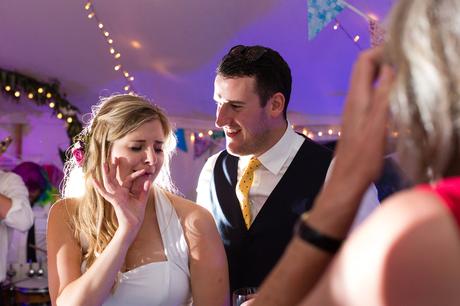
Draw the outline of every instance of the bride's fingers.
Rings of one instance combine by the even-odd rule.
[[[109,176],[108,174],[109,183],[110,183],[114,186],[120,185],[117,179],[117,173],[119,166],[119,160],[117,157],[115,158],[113,163],[109,162],[108,164]]]
[[[97,192],[103,197],[107,200],[108,200],[112,197],[111,196],[105,189],[97,179],[93,177],[92,179],[94,184],[94,186]]]
[[[109,171],[107,162],[104,162],[102,166],[102,182],[105,189],[106,190],[113,192],[113,190],[114,189],[110,188],[109,177]]]
[[[131,192],[136,198],[140,198],[139,197],[144,187],[145,182],[149,180],[150,180],[151,176],[150,175],[146,175],[144,174],[139,177],[132,183]]]
[[[138,170],[132,173],[126,177],[125,178],[123,184],[122,182],[122,186],[128,188],[128,189],[131,188],[133,180],[134,180],[139,177],[145,174],[146,172],[145,168],[140,170]]]
[[[149,178],[144,182],[143,187],[140,193],[139,198],[140,202],[142,203],[146,203],[146,199],[148,195],[148,194],[153,182],[153,179]]]
[[[114,164],[110,163],[112,162],[107,161],[104,163],[103,172],[103,179],[104,185],[107,191],[112,193],[116,191],[116,190],[119,185],[116,179],[115,175],[116,171],[115,169],[116,158]]]
[[[119,186],[123,186],[123,181],[121,177],[120,161],[118,157],[116,157],[114,161],[113,175],[113,179]]]

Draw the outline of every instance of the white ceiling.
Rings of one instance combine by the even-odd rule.
[[[292,122],[303,124],[324,124],[337,122],[341,111],[351,66],[359,50],[343,31],[334,31],[330,25],[312,41],[307,41],[307,0],[301,0],[129,0],[97,0],[93,2],[97,16],[115,41],[114,46],[121,54],[121,62],[125,69],[135,77],[134,84],[136,91],[151,98],[172,116],[183,118],[187,124],[194,125],[213,121],[215,107],[212,97],[214,70],[217,63],[230,47],[236,44],[261,44],[278,50],[291,66],[294,81],[290,109]],[[0,67],[31,75],[43,81],[58,80],[69,101],[86,114],[99,96],[123,91],[124,77],[113,69],[116,63],[109,53],[109,47],[94,19],[88,19],[84,7],[85,1],[39,0],[0,0]],[[359,45],[364,48],[370,44],[366,21],[348,9],[337,17],[351,35],[361,35]],[[391,4],[391,0],[348,0],[365,13],[373,13],[383,19]],[[16,111],[4,105],[10,102],[0,97],[0,117]],[[137,41],[141,48],[134,48],[132,41]]]

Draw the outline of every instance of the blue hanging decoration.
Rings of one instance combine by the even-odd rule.
[[[310,40],[314,39],[321,30],[328,25],[330,21],[334,19],[344,8],[343,3],[339,0],[308,0],[308,39]]]
[[[183,128],[180,128],[176,130],[175,133],[177,140],[177,148],[185,152],[187,152],[187,147],[185,135],[185,132]]]

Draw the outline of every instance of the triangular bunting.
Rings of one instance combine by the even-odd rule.
[[[185,132],[183,128],[180,128],[175,131],[175,132],[177,140],[177,148],[185,152],[187,152],[187,146],[185,136]]]
[[[311,40],[332,20],[344,9],[344,7],[340,0],[308,0],[308,39]]]

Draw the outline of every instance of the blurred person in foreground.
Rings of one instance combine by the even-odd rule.
[[[205,209],[173,193],[174,189],[170,179],[169,162],[176,143],[173,131],[169,122],[163,111],[142,97],[131,95],[116,95],[101,100],[93,109],[92,119],[80,135],[80,139],[73,148],[73,157],[66,166],[66,180],[63,199],[51,207],[48,225],[48,273],[50,294],[53,305],[102,305],[106,306],[123,305],[225,305],[228,300],[228,279],[227,264],[224,249],[211,216]]]
[[[383,47],[364,52],[355,65],[344,112],[343,133],[338,145],[335,166],[328,181],[316,199],[314,209],[300,219],[295,235],[282,258],[263,285],[256,299],[251,305],[354,305],[399,305],[410,306],[437,305],[460,305],[460,238],[460,15],[460,2],[456,0],[399,0],[392,12],[390,21],[388,43]],[[418,185],[411,189],[399,192],[384,201],[381,208],[375,211],[340,247],[356,212],[360,198],[368,185],[380,175],[389,125],[399,133],[398,148],[401,165]]]

